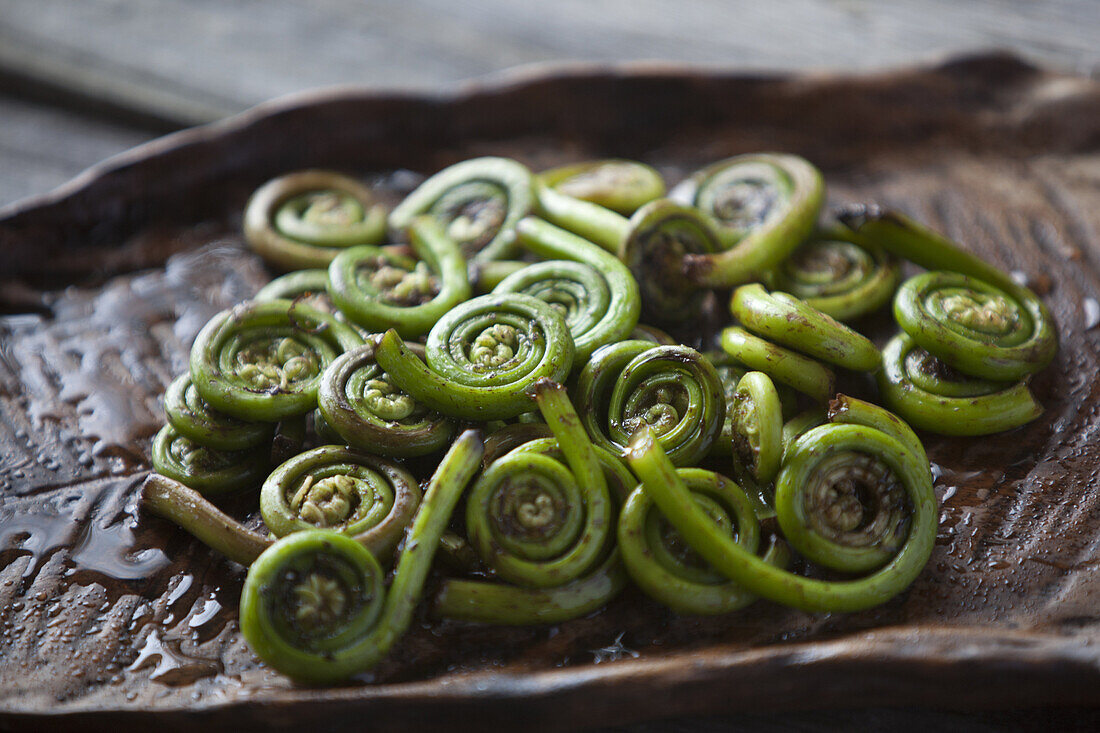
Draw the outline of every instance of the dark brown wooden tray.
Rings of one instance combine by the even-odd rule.
[[[1100,277],[1100,82],[1038,70],[1011,57],[985,56],[876,76],[751,77],[662,68],[578,68],[506,77],[436,97],[327,92],[276,102],[227,121],[166,137],[98,166],[57,191],[0,211],[0,326],[0,726],[29,728],[62,723],[100,729],[137,724],[168,730],[342,724],[348,727],[449,724],[470,729],[564,730],[687,713],[928,704],[958,709],[1097,704],[1100,696],[1100,389],[1097,384]],[[135,496],[147,467],[148,439],[161,423],[159,394],[182,368],[190,339],[210,314],[251,294],[268,276],[238,236],[240,210],[249,192],[268,177],[294,168],[328,166],[367,176],[402,169],[430,172],[467,156],[509,154],[537,167],[594,156],[631,156],[654,163],[671,178],[719,157],[765,149],[796,151],[823,167],[833,204],[871,199],[903,209],[1027,280],[1045,296],[1060,325],[1062,348],[1055,364],[1033,382],[1046,414],[1024,429],[986,440],[927,439],[943,513],[931,564],[907,594],[879,609],[858,614],[810,616],[763,603],[720,619],[680,618],[631,592],[601,614],[550,629],[519,630],[419,626],[367,683],[326,690],[296,688],[255,661],[236,631],[235,610],[242,573],[166,523],[138,512]]]

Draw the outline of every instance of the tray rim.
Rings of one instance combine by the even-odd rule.
[[[997,708],[1075,707],[1092,708],[1100,704],[1095,691],[1100,680],[1100,652],[1077,637],[951,626],[890,626],[809,642],[742,647],[717,645],[660,656],[533,671],[472,671],[447,677],[395,683],[327,688],[270,688],[233,701],[157,705],[149,708],[105,707],[83,701],[62,704],[49,712],[0,703],[0,722],[78,720],[89,714],[137,718],[165,713],[225,714],[245,722],[267,709],[332,707],[337,719],[351,709],[368,708],[379,723],[403,721],[427,708],[442,716],[473,707],[487,719],[463,722],[462,730],[497,730],[493,716],[518,705],[565,711],[558,718],[536,722],[530,730],[571,730],[575,727],[638,722],[663,716],[742,711],[812,710],[913,705],[940,710],[981,710]],[[822,705],[784,699],[785,694],[809,680],[819,681],[831,678],[829,688],[846,694],[837,704]],[[696,692],[677,701],[671,713],[634,700],[638,686],[664,691],[661,702],[679,692]],[[584,711],[584,721],[576,720],[569,703],[603,695],[602,715]],[[966,701],[946,700],[942,690],[963,683],[968,687]],[[929,660],[912,644],[934,645],[941,658]],[[724,693],[725,703],[715,704],[711,697],[720,690]],[[625,719],[616,706],[631,700]],[[1053,648],[1063,656],[1053,658],[1042,655]],[[1074,685],[1065,685],[1066,675],[1074,675]],[[746,683],[750,681],[763,688],[764,694]],[[851,689],[857,682],[868,687]]]
[[[662,61],[634,61],[613,63],[574,61],[540,61],[505,69],[434,89],[415,90],[360,84],[340,84],[305,89],[266,100],[225,118],[162,135],[93,164],[70,179],[47,191],[27,196],[0,206],[0,225],[29,212],[62,203],[79,195],[105,177],[175,150],[225,135],[241,132],[267,118],[342,101],[459,103],[550,82],[573,79],[645,77],[678,80],[703,79],[778,83],[796,81],[820,82],[845,79],[874,80],[910,74],[928,74],[952,69],[990,65],[1015,66],[1020,72],[1093,82],[1100,94],[1100,80],[1044,67],[1009,51],[993,50],[984,52],[931,54],[928,60],[863,72],[847,72],[840,70],[771,71],[761,70],[746,71],[725,67]]]
[[[688,76],[727,76],[738,79],[782,80],[794,76],[780,71],[747,73],[670,62],[640,61],[612,63],[569,61],[543,61],[528,63],[479,76],[435,89],[408,90],[397,87],[347,83],[314,87],[281,95],[258,103],[228,117],[161,135],[92,164],[68,180],[46,191],[25,196],[0,206],[0,224],[33,210],[60,203],[82,192],[105,176],[144,162],[161,154],[226,134],[243,131],[262,119],[283,113],[345,100],[360,99],[377,102],[398,101],[452,103],[505,92],[526,85],[573,77],[650,75],[674,78]],[[920,70],[927,67],[917,64],[899,69]],[[1011,56],[1015,60],[1031,68],[1022,58]]]
[[[84,701],[45,711],[0,704],[0,720],[15,724],[72,724],[77,727],[110,719],[113,723],[179,713],[211,719],[212,723],[244,730],[290,708],[303,708],[322,722],[341,722],[352,712],[371,715],[375,724],[389,726],[430,718],[447,719],[476,711],[479,719],[463,718],[459,730],[498,731],[515,709],[554,711],[554,715],[526,722],[532,731],[569,730],[705,713],[797,711],[916,705],[926,709],[975,711],[1004,707],[1096,707],[1100,668],[1096,651],[1075,637],[959,627],[887,626],[825,640],[742,648],[720,645],[665,656],[537,671],[482,671],[406,683],[319,688],[273,688],[238,700],[139,708],[98,706]],[[789,693],[812,681],[844,698],[825,706],[788,699]],[[915,643],[934,645],[942,656],[931,661],[910,646]],[[637,697],[639,686],[659,693],[640,703]],[[575,704],[600,699],[595,710]],[[1053,648],[1063,655],[1053,659],[1042,654]],[[959,686],[965,685],[966,693],[960,701]]]

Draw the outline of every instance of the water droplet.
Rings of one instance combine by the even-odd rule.
[[[1091,330],[1100,324],[1100,302],[1093,298],[1089,297],[1084,299],[1082,306],[1084,314],[1084,330]]]
[[[220,673],[221,664],[216,660],[188,655],[181,650],[179,642],[163,640],[154,633],[150,633],[135,660],[126,670],[137,671],[153,667],[148,679],[170,686],[188,685],[204,677],[210,677]]]

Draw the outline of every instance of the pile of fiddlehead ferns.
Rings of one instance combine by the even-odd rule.
[[[494,624],[557,623],[598,611],[631,584],[680,614],[729,614],[760,598],[812,612],[865,610],[903,592],[926,565],[935,535],[936,509],[928,458],[912,427],[951,435],[980,435],[1019,427],[1041,414],[1027,381],[1053,359],[1058,344],[1049,312],[1033,293],[952,242],[893,212],[855,206],[824,222],[822,176],[809,162],[790,154],[743,155],[707,166],[670,190],[655,168],[628,160],[591,161],[534,174],[514,159],[483,158],[456,164],[427,179],[388,214],[371,188],[339,174],[311,170],[278,178],[256,191],[244,215],[246,240],[271,266],[289,272],[209,322],[192,345],[190,369],[165,391],[167,424],[155,439],[143,503],[249,570],[241,601],[241,629],[256,655],[288,676],[310,683],[337,682],[378,664],[408,626],[432,571],[440,575],[427,602],[435,617]],[[265,532],[250,529],[211,502],[222,493],[256,491]],[[854,327],[892,301],[899,333],[881,347]],[[874,375],[881,406],[836,392],[836,383],[859,373]],[[926,270],[900,284],[903,267]]]

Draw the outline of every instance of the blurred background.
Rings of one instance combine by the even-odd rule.
[[[314,87],[347,84],[419,91],[453,90],[457,83],[518,66],[541,63],[661,61],[764,72],[863,71],[930,61],[951,54],[1003,48],[1045,66],[1086,75],[1100,75],[1100,2],[1089,0],[777,0],[762,3],[733,0],[557,0],[541,3],[512,0],[402,0],[366,2],[343,0],[0,0],[0,205],[53,188],[98,161],[164,133],[228,116],[268,99]]]

